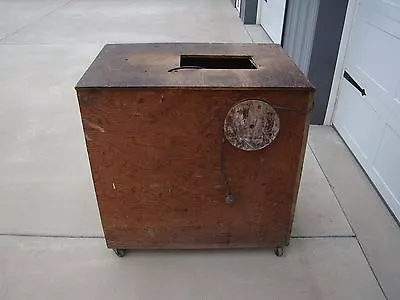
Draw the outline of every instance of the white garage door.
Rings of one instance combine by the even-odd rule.
[[[286,0],[259,0],[260,18],[260,25],[262,26],[274,43],[281,44],[285,12]]]
[[[333,122],[335,126],[379,191],[396,217],[400,220],[400,0],[361,0],[352,30],[345,60],[345,72],[340,85],[338,100]]]

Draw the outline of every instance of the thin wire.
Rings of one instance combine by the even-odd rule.
[[[249,99],[244,99],[240,101],[243,102],[247,100],[256,100],[268,103],[271,106],[275,109],[279,110],[292,111],[302,113],[308,113],[312,111],[315,105],[315,103],[313,100],[311,107],[306,110],[290,108],[281,106],[273,105],[267,101],[263,100],[264,99],[252,98],[247,98]]]
[[[168,70],[168,72],[174,72],[184,69],[203,69],[202,67],[198,66],[178,66],[180,67],[175,67]]]
[[[226,194],[225,201],[226,203],[231,204],[234,200],[230,186],[228,181],[227,178],[225,170],[225,143],[226,141],[225,136],[223,131],[221,144],[220,159],[220,169],[224,185],[225,185]]]
[[[225,167],[225,146],[226,140],[224,131],[223,129],[222,136],[221,146],[220,157],[220,169],[224,185],[225,185],[226,194],[225,201],[228,204],[232,204],[235,200],[233,196],[232,191],[227,178]],[[315,102],[313,101],[311,106],[308,110],[295,109],[279,106],[271,106],[275,109],[280,110],[292,111],[302,113],[309,113],[314,107]],[[257,100],[262,101],[264,100],[256,99],[247,99],[248,100]]]
[[[292,111],[301,113],[305,113],[307,114],[313,110],[315,103],[313,100],[311,107],[306,110],[296,109],[290,108],[279,106],[270,105],[275,109],[280,110]]]

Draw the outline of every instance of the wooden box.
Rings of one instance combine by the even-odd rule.
[[[103,227],[108,247],[116,249],[205,248],[280,248],[288,246],[305,150],[314,88],[278,45],[266,44],[122,44],[105,46],[76,86],[94,183]]]

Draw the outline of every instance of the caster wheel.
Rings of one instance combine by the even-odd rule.
[[[114,253],[119,257],[124,257],[126,253],[126,249],[122,249],[116,248],[118,249],[113,249]]]
[[[284,255],[285,251],[284,252],[284,247],[276,247],[274,250],[275,255],[278,257],[280,257]]]

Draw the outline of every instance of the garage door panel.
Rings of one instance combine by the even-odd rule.
[[[400,79],[398,85],[395,96],[394,103],[395,106],[394,111],[397,112],[397,115],[400,119]]]
[[[366,39],[368,39],[368,35],[364,28],[364,22],[359,22],[355,23],[352,29],[352,33],[350,42],[352,47],[351,48],[349,44],[348,50],[346,54],[346,63],[347,61],[346,67],[349,68],[354,68],[357,66],[359,59],[359,55],[363,50],[364,48],[366,43]]]
[[[360,68],[350,69],[345,68],[363,89],[364,87],[367,93],[366,97],[361,97],[359,92],[353,86],[354,95],[356,95],[365,101],[386,123],[390,123],[393,128],[398,132],[400,132],[400,103],[399,99],[400,91],[400,83],[397,84],[396,90],[394,93],[396,96],[391,95],[376,84],[374,84],[374,81],[364,72]],[[343,81],[342,85],[349,84],[347,81]],[[341,91],[339,91],[339,99],[341,94]]]
[[[350,72],[355,69],[361,70],[369,79],[364,84],[367,91],[371,89],[382,89],[382,92],[386,92],[389,96],[394,97],[398,84],[398,74],[400,67],[400,58],[399,60],[400,46],[399,39],[385,32],[369,23],[364,23],[360,28],[361,32],[369,33],[351,42],[351,48],[349,58],[349,62],[346,68]]]
[[[390,126],[386,126],[384,132],[382,140],[374,162],[373,167],[375,171],[381,180],[386,185],[388,190],[395,201],[398,203],[400,202],[400,158],[399,160],[400,152],[400,137],[396,133]]]
[[[273,0],[275,1],[258,0],[261,1],[260,6],[261,11],[260,18],[260,24],[265,30],[268,34],[272,41],[279,44],[281,43],[282,37],[284,18],[286,4],[286,0]]]
[[[338,103],[338,107],[335,116],[335,124],[339,132],[345,133],[351,140],[353,150],[357,151],[361,155],[360,159],[366,162],[372,162],[378,149],[380,138],[384,129],[384,125],[375,111],[359,94],[357,90],[347,82],[343,82],[339,97],[343,99],[351,99],[351,101],[342,101]]]
[[[353,26],[344,64],[345,69],[366,92],[365,96],[346,80],[342,78],[338,95],[338,101],[333,122],[336,128],[357,158],[395,215],[400,221],[400,95],[400,0],[361,0],[359,9]]]
[[[400,0],[364,0],[365,2],[364,6],[373,11],[379,14],[385,15],[386,16],[396,21],[400,21]]]
[[[400,101],[396,98],[390,97],[387,93],[373,85],[369,85],[370,81],[368,77],[359,69],[355,69],[357,70],[352,72],[353,77],[358,79],[357,81],[362,87],[366,87],[367,92],[366,96],[362,97],[358,90],[346,81],[343,81],[341,89],[339,92],[339,97],[340,99],[347,89],[352,89],[352,94],[350,95],[348,94],[344,96],[351,100],[348,101],[353,102],[356,96],[360,101],[364,101],[370,108],[370,112],[374,112],[379,119],[382,124],[387,123],[392,127],[395,132],[400,132]],[[351,109],[359,109],[354,107]],[[397,90],[396,94],[400,92]],[[341,114],[338,111],[337,114]],[[360,114],[364,114],[361,111]],[[371,122],[373,121],[371,118]]]

